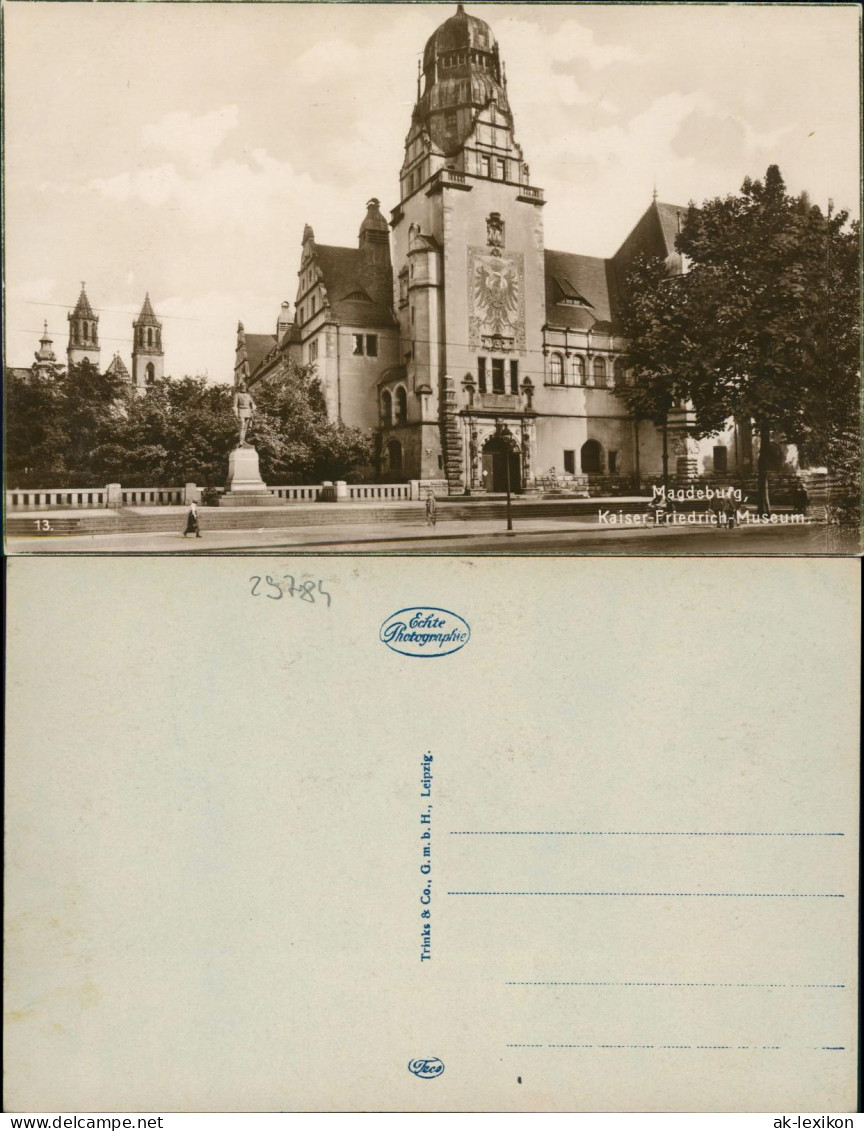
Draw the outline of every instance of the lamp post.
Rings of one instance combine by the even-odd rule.
[[[511,449],[508,441],[509,437],[505,432],[502,422],[496,418],[496,433],[499,438],[504,449],[505,458],[506,486],[506,527],[508,534],[513,532],[512,512],[510,458],[511,454]]]

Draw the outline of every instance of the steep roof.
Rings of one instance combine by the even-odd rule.
[[[145,324],[156,325],[160,325],[153,310],[149,297],[149,293],[146,293],[144,302],[137,320],[133,325]]]
[[[392,309],[392,275],[389,265],[375,265],[361,248],[347,248],[315,243],[314,251],[334,319],[340,323],[364,326],[391,326],[396,322]]]
[[[592,329],[600,323],[607,324],[612,321],[615,287],[609,261],[599,258],[552,250],[546,250],[545,255],[546,310],[547,322],[553,325],[578,330]]]
[[[659,256],[668,259],[674,256],[673,269],[680,269],[680,258],[675,249],[675,240],[688,210],[686,206],[658,202],[654,200],[639,220],[613,257],[619,282],[621,286],[638,255]]]
[[[81,291],[72,315],[72,317],[85,317],[94,320],[95,316],[86,293],[84,283],[82,283]]]
[[[115,376],[121,380],[130,382],[131,378],[128,369],[119,354],[115,355],[105,372],[107,376]]]
[[[276,344],[276,336],[272,334],[250,334],[245,335],[246,354],[249,375],[253,374],[261,362]]]

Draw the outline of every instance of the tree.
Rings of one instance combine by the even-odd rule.
[[[261,471],[265,482],[286,484],[341,479],[361,480],[374,474],[374,450],[372,433],[329,420],[323,391],[313,366],[302,366],[286,359],[253,390],[257,411],[250,432],[250,440],[259,452]]]
[[[824,337],[825,225],[820,211],[787,194],[779,168],[770,166],[763,181],[746,179],[739,195],[705,202],[700,209],[691,204],[677,242],[677,249],[688,258],[686,316],[681,327],[682,362],[694,411],[700,420],[721,410],[724,416],[752,420],[759,438],[758,473],[758,512],[769,513],[768,474],[771,437],[799,445],[806,439],[824,351]]]
[[[648,420],[662,430],[663,486],[668,490],[669,463],[668,430],[670,412],[685,409],[689,395],[685,358],[687,351],[687,305],[688,293],[683,276],[670,274],[664,258],[638,256],[626,281],[621,320],[623,333],[628,342],[623,361],[633,376],[633,383],[617,387],[616,391],[637,421]],[[681,426],[688,434],[703,435],[715,433],[725,421],[722,407],[716,404],[711,406],[706,402],[698,418],[688,411]]]
[[[861,509],[860,326],[861,322],[860,263],[860,225],[856,222],[848,226],[846,212],[834,215],[830,203],[828,215],[822,219],[825,269],[822,291],[823,299],[817,339],[821,347],[817,362],[809,381],[810,401],[806,433],[801,446],[801,456],[811,465],[825,465],[828,471],[830,518],[839,525],[860,533]]]

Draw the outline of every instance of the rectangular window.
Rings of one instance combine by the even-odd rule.
[[[311,315],[314,316],[316,309],[316,297],[312,295],[311,302]]]
[[[715,473],[720,473],[725,474],[728,470],[728,451],[726,447],[721,445],[713,447],[713,465]]]
[[[366,355],[370,357],[378,357],[378,346],[377,335],[366,335]]]
[[[575,474],[575,450],[565,450],[563,455],[564,473]]]
[[[510,360],[510,378],[511,394],[519,394],[519,364],[518,360]]]
[[[505,384],[504,359],[500,358],[492,358],[492,393],[501,394],[505,393]]]
[[[490,162],[490,157],[483,155],[480,160],[481,164],[481,174],[486,177],[491,177]]]
[[[608,471],[610,475],[618,474],[618,451],[608,451]]]
[[[318,357],[318,343],[317,339],[311,342],[309,346],[309,359],[310,363],[316,362]]]
[[[478,357],[478,391],[481,393],[486,393],[487,389],[487,378],[486,363],[487,359],[484,357]]]
[[[352,354],[356,356],[362,356],[364,353],[364,336],[361,334],[352,334]]]
[[[504,160],[499,158],[497,161],[497,175],[498,179],[505,180],[506,178],[506,164]]]

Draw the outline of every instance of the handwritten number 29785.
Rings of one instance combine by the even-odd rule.
[[[328,609],[331,604],[331,595],[323,589],[323,581],[308,580],[297,583],[292,575],[284,575],[280,578],[275,578],[270,575],[260,576],[254,575],[249,579],[252,584],[251,597],[264,596],[273,600],[280,600],[286,595],[293,597],[297,596],[308,603],[316,603],[316,597],[325,598]]]

